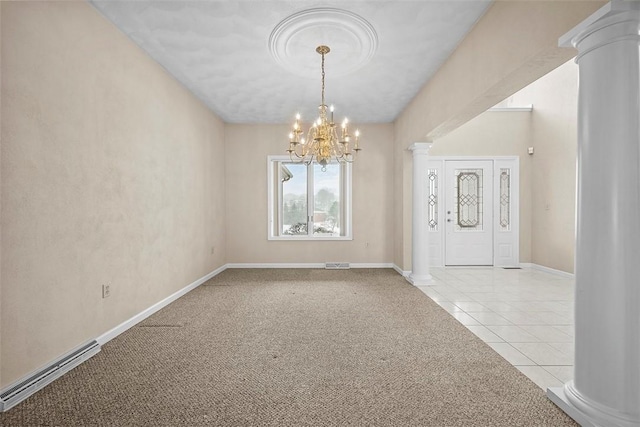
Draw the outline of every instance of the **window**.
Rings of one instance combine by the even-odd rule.
[[[351,240],[351,164],[328,164],[323,172],[321,165],[314,164],[308,165],[293,162],[286,156],[270,156],[268,160],[269,204],[269,239],[314,240]]]

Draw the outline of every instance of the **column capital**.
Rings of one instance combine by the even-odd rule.
[[[588,36],[594,32],[616,23],[622,22],[628,20],[632,20],[637,22],[640,17],[640,2],[634,1],[628,1],[612,0],[561,37],[559,39],[557,44],[561,47],[578,47],[578,44]],[[637,28],[634,34],[637,35]],[[615,36],[614,33],[609,36]]]
[[[418,153],[423,154],[427,154],[433,145],[433,142],[416,142],[411,144],[408,148],[408,150],[413,152],[414,154]]]

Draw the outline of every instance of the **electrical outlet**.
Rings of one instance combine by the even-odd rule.
[[[103,284],[102,287],[102,298],[106,298],[110,296],[110,292],[111,292],[110,288],[110,284]]]

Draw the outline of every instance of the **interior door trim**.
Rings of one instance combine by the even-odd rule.
[[[493,215],[494,246],[493,251],[493,265],[503,267],[519,267],[519,253],[520,235],[519,212],[520,208],[519,181],[519,156],[429,156],[428,163],[429,170],[434,170],[442,179],[437,189],[437,197],[438,201],[437,218],[442,222],[445,217],[445,192],[444,183],[445,161],[456,161],[493,160],[493,195],[500,195],[500,185],[499,178],[501,169],[510,169],[510,185],[511,189],[510,200],[510,226],[507,232],[498,227],[499,215]],[[429,266],[440,267],[445,265],[444,251],[445,247],[445,231],[444,223],[440,223],[436,231],[429,229]],[[493,197],[494,213],[501,197]]]

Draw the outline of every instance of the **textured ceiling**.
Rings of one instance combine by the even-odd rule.
[[[355,123],[392,122],[446,59],[489,6],[491,0],[337,1],[138,1],[92,0],[93,5],[225,121],[231,123],[289,123],[297,111],[310,120],[317,115],[321,87],[320,70],[321,57],[315,51],[316,46],[327,43],[332,50],[326,57],[326,104],[335,104],[337,121],[346,114]]]

